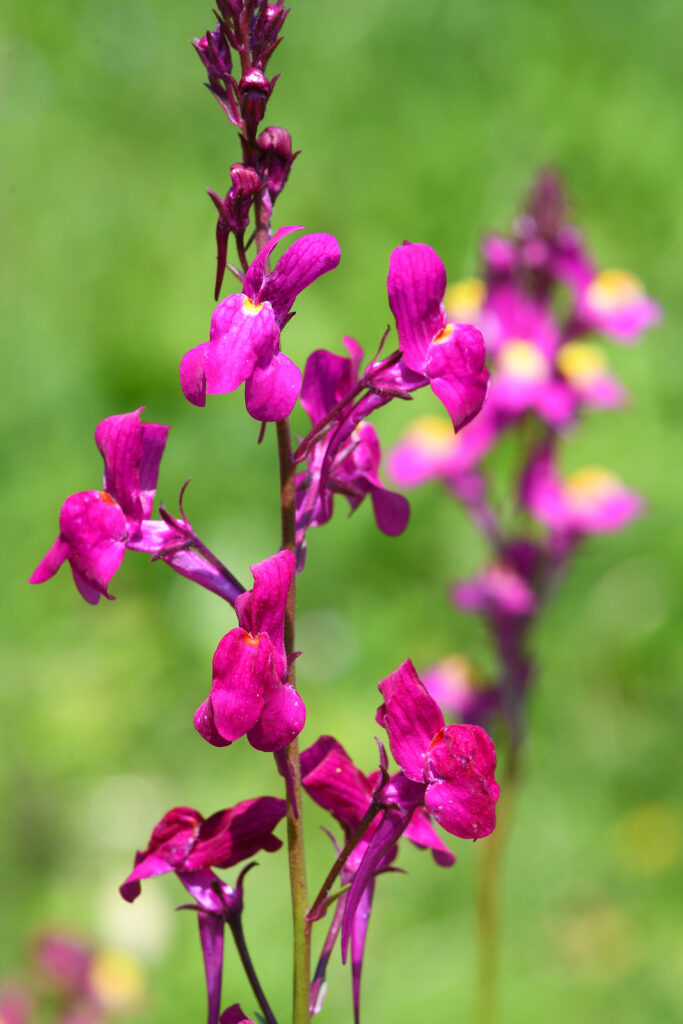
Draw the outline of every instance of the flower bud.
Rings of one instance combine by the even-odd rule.
[[[261,154],[260,166],[270,194],[273,199],[280,194],[288,178],[292,164],[298,153],[292,153],[292,143],[290,134],[283,128],[276,126],[272,126],[265,129],[259,136],[257,140],[257,146]]]

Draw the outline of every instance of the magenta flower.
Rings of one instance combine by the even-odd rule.
[[[531,515],[543,523],[554,533],[574,538],[583,534],[613,532],[624,527],[642,511],[643,501],[639,495],[627,488],[616,475],[599,467],[585,467],[562,479],[554,464],[552,449],[547,445],[539,449],[531,459],[521,485],[522,500]]]
[[[354,1020],[359,1021],[360,983],[366,937],[373,902],[375,876],[390,868],[398,852],[397,841],[402,833],[420,849],[430,848],[436,862],[443,866],[451,866],[456,858],[435,832],[421,803],[422,790],[399,774],[382,785],[382,772],[378,770],[367,776],[356,767],[342,746],[332,736],[323,736],[301,754],[302,784],[311,798],[333,816],[342,827],[347,840],[356,832],[374,800],[378,811],[387,807],[380,818],[372,821],[344,864],[341,873],[342,882],[351,886],[343,908],[343,919],[336,915],[332,923],[328,957],[342,921],[343,959],[350,943]],[[316,975],[312,990],[315,1005],[320,1008],[323,993],[324,965]],[[404,793],[406,783],[411,790],[407,800]]]
[[[104,461],[104,489],[76,493],[67,498],[60,510],[60,535],[28,580],[35,584],[49,580],[65,561],[69,562],[77,588],[86,601],[96,605],[102,596],[113,599],[107,587],[119,567],[127,549],[145,552],[162,559],[180,574],[213,591],[232,603],[241,589],[234,579],[217,568],[216,560],[209,561],[198,552],[189,550],[188,545],[196,540],[189,524],[184,522],[175,528],[160,520],[151,520],[160,462],[170,427],[140,421],[141,410],[109,417],[96,426],[95,440]]]
[[[195,901],[191,908],[198,910],[198,921],[205,968],[208,1002],[208,1024],[218,1024],[219,1019],[225,922],[235,931],[241,928],[243,870],[235,889],[221,881],[210,868],[228,868],[250,857],[261,849],[272,852],[280,848],[282,842],[273,835],[273,830],[286,813],[286,801],[270,797],[259,797],[218,812],[206,819],[193,808],[181,807],[170,810],[154,828],[147,849],[136,855],[134,869],[120,887],[121,896],[131,903],[139,896],[141,880],[173,871]]]
[[[133,902],[140,893],[140,881],[174,871],[185,885],[186,878],[213,867],[226,869],[252,856],[261,849],[272,852],[280,848],[283,843],[271,833],[286,813],[286,801],[272,797],[259,797],[218,812],[206,819],[196,810],[186,807],[175,808],[168,812],[154,828],[147,849],[136,855],[135,867],[121,887],[121,895],[129,902]]]
[[[413,421],[390,453],[388,463],[388,474],[393,481],[404,487],[414,487],[419,486],[431,479],[438,479],[447,485],[451,485],[473,469],[481,459],[494,445],[499,435],[498,421],[491,405],[487,402],[478,416],[455,435],[448,420],[437,416],[424,416]]]
[[[405,497],[387,489],[378,476],[381,454],[380,444],[374,427],[362,417],[390,399],[374,391],[364,396],[354,405],[354,398],[363,390],[358,378],[363,355],[362,350],[354,338],[344,337],[344,344],[350,356],[344,357],[325,350],[316,350],[307,359],[300,402],[311,418],[313,435],[320,426],[320,435],[306,450],[307,469],[297,475],[297,548],[299,569],[303,565],[306,529],[327,523],[333,514],[333,494],[346,496],[353,512],[366,496],[370,496],[378,527],[388,536],[396,536],[405,531],[411,510]],[[378,390],[398,384],[389,371],[378,369],[383,364],[371,364],[364,373],[367,381],[379,381]],[[331,419],[336,409],[339,417]]]
[[[483,404],[490,376],[485,366],[485,349],[483,337],[478,329],[468,324],[448,323],[443,302],[446,289],[446,275],[443,263],[431,247],[421,243],[404,245],[392,250],[388,280],[389,303],[395,318],[404,362],[411,371],[426,376],[433,391],[448,411],[456,430],[463,426],[477,414]]]
[[[305,707],[294,687],[287,683],[288,665],[284,641],[284,622],[287,598],[295,570],[295,557],[290,551],[281,551],[252,567],[255,587],[237,598],[235,605],[239,625],[223,637],[214,654],[211,694],[196,711],[194,718],[195,729],[211,744],[225,746],[246,734],[251,745],[260,750],[273,752],[284,748],[302,730],[305,720]]]
[[[109,598],[108,585],[121,563],[127,546],[140,532],[143,522],[151,516],[160,462],[170,427],[140,421],[141,408],[134,412],[110,417],[100,422],[95,432],[95,440],[104,460],[104,490],[75,493],[64,502],[60,514],[60,532],[58,538],[30,578],[30,583],[42,583],[53,576],[64,561],[68,561],[79,593],[90,603],[96,604],[102,595]]]
[[[647,294],[642,284],[636,276],[624,270],[608,269],[597,273],[586,282],[578,297],[576,318],[590,329],[605,333],[618,342],[626,343],[635,341],[643,331],[657,324],[661,319],[661,308]]]
[[[297,240],[281,257],[272,271],[267,271],[267,261],[273,249],[283,237],[302,228],[282,227],[255,258],[245,274],[242,293],[228,296],[215,309],[212,317],[209,340],[188,351],[180,363],[181,385],[186,398],[195,405],[204,406],[206,394],[222,394],[234,392],[244,381],[246,405],[251,416],[261,421],[273,421],[285,418],[292,411],[301,390],[302,376],[298,367],[279,350],[280,331],[292,315],[291,308],[298,294],[319,277],[339,264],[340,252],[337,240],[329,234],[308,234]]]
[[[377,722],[387,730],[392,754],[409,779],[426,786],[424,799],[426,809],[446,831],[462,838],[477,839],[490,834],[495,827],[495,806],[499,793],[499,787],[495,780],[496,755],[493,743],[482,728],[471,725],[446,725],[442,712],[419,678],[411,662],[407,660],[393,673],[378,685],[385,702],[377,712]]]

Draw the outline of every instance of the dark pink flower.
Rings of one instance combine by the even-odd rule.
[[[472,725],[446,725],[442,712],[419,678],[411,662],[407,660],[393,673],[378,685],[385,702],[377,712],[377,722],[387,730],[392,754],[409,780],[426,785],[425,808],[445,830],[462,838],[477,839],[489,834],[495,828],[495,804],[500,790],[494,776],[496,757],[494,745],[483,729]]]
[[[151,519],[159,469],[169,427],[140,421],[141,410],[109,417],[97,424],[95,440],[104,461],[104,489],[76,493],[68,497],[61,508],[59,536],[28,580],[35,584],[49,580],[65,561],[69,562],[77,588],[86,601],[96,605],[102,596],[112,599],[107,587],[119,567],[127,549],[141,551],[162,559],[179,573],[233,602],[241,589],[199,553],[188,549],[188,537],[193,537],[191,527],[185,522],[181,531],[163,521]]]
[[[238,597],[235,604],[239,625],[223,637],[214,654],[211,693],[194,715],[195,728],[208,742],[222,747],[246,734],[251,746],[264,751],[278,751],[291,742],[304,726],[305,709],[299,694],[287,681],[289,667],[284,642],[284,622],[287,598],[295,570],[295,557],[290,551],[281,551],[252,567],[254,588]]]
[[[404,496],[387,489],[378,476],[381,454],[379,441],[374,427],[363,417],[391,399],[383,392],[386,387],[409,391],[414,386],[392,376],[393,367],[382,371],[382,363],[368,365],[363,379],[376,385],[379,391],[371,391],[354,403],[362,391],[359,372],[363,356],[362,350],[354,338],[344,337],[344,343],[350,356],[344,357],[326,350],[316,350],[307,359],[300,402],[311,418],[313,432],[322,424],[319,438],[309,445],[306,454],[307,469],[297,475],[297,546],[300,568],[303,563],[306,529],[326,523],[332,517],[334,493],[346,496],[353,511],[370,495],[378,527],[388,536],[397,536],[406,528],[411,510]],[[339,410],[337,418],[330,419],[335,410]],[[342,407],[346,398],[349,406]]]
[[[404,362],[411,371],[426,376],[434,392],[447,409],[456,430],[465,425],[480,410],[487,392],[489,374],[485,366],[485,346],[480,330],[469,324],[448,323],[443,301],[446,289],[446,275],[443,263],[431,246],[419,243],[403,245],[393,250],[390,259],[388,286],[389,303],[395,318]]]
[[[332,814],[342,827],[347,839],[356,832],[374,800],[380,816],[374,818],[344,864],[341,873],[342,882],[351,886],[345,900],[342,924],[342,953],[344,961],[350,944],[351,955],[354,1020],[359,1021],[360,984],[366,937],[373,901],[375,876],[390,868],[398,852],[397,842],[402,834],[421,849],[430,849],[436,862],[443,866],[451,866],[456,858],[435,832],[421,803],[424,788],[416,785],[400,773],[383,783],[381,770],[367,776],[357,768],[341,745],[332,736],[322,736],[301,755],[302,783],[307,792],[316,803]],[[331,928],[338,928],[340,922],[337,918]]]
[[[286,812],[286,801],[270,797],[262,797],[240,803],[234,807],[217,812],[206,820],[193,808],[181,807],[169,811],[155,827],[146,850],[137,853],[133,870],[119,889],[123,898],[132,903],[139,895],[141,880],[173,871],[195,902],[192,906],[197,912],[206,977],[208,1004],[208,1024],[218,1024],[219,1017],[225,922],[238,927],[243,907],[242,888],[243,871],[235,888],[226,884],[213,873],[211,867],[228,868],[246,859],[262,849],[271,852],[280,848],[281,842],[272,832]]]
[[[301,370],[280,351],[280,331],[292,315],[291,308],[297,296],[317,278],[338,265],[340,254],[338,241],[330,234],[308,234],[299,239],[282,255],[272,271],[267,271],[267,261],[273,249],[283,237],[302,228],[282,227],[252,262],[244,277],[242,293],[228,296],[214,309],[209,340],[185,353],[180,366],[181,385],[186,398],[195,405],[204,406],[206,394],[222,394],[234,392],[242,383],[246,383],[245,398],[248,411],[256,420],[273,421],[287,417],[298,399],[302,381]]]
[[[217,812],[207,819],[193,808],[177,807],[168,812],[154,828],[147,849],[136,855],[135,867],[121,887],[121,893],[130,903],[140,894],[140,880],[175,871],[181,880],[212,867],[228,868],[252,856],[261,849],[271,852],[280,848],[282,844],[272,833],[286,812],[285,800],[271,797],[261,797],[241,802],[233,807]]]

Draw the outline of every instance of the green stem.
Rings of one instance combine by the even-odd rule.
[[[305,854],[302,815],[302,794],[300,761],[297,741],[293,740],[284,750],[285,767],[289,777],[287,787],[287,832],[294,943],[293,978],[293,1024],[307,1024],[310,1020],[309,1002],[311,957],[311,926],[307,919],[308,901],[305,866]],[[281,502],[282,548],[295,553],[295,466],[293,460],[288,419],[276,423],[279,458]],[[296,577],[294,577],[288,596],[285,619],[285,645],[288,658],[295,652],[295,623]],[[290,662],[289,681],[294,686],[294,663]]]
[[[510,747],[506,771],[501,783],[501,794],[497,807],[497,822],[495,831],[482,842],[477,892],[478,958],[477,971],[477,998],[475,1018],[476,1024],[495,1024],[498,1012],[498,994],[500,947],[500,894],[502,863],[510,832],[520,779],[520,747],[516,744]]]

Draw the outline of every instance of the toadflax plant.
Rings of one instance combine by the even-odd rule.
[[[592,465],[564,476],[560,466],[567,435],[578,426],[585,409],[618,409],[627,397],[595,335],[628,345],[660,319],[660,311],[636,277],[626,271],[597,269],[578,230],[567,219],[567,204],[559,176],[545,171],[539,175],[525,212],[515,221],[513,236],[487,236],[483,244],[484,277],[455,283],[446,295],[446,306],[455,318],[473,320],[485,333],[492,375],[490,393],[482,413],[456,437],[447,421],[428,416],[412,423],[390,456],[391,477],[406,488],[437,479],[464,508],[489,549],[488,563],[474,578],[454,584],[451,600],[463,611],[483,617],[497,656],[497,674],[485,681],[461,655],[449,655],[423,675],[426,688],[452,718],[480,723],[501,738],[505,753],[502,804],[498,831],[483,851],[479,906],[480,952],[479,1021],[488,1024],[495,1016],[498,871],[520,769],[522,748],[527,729],[528,698],[538,670],[529,640],[549,595],[563,577],[573,556],[590,535],[620,530],[642,511],[643,500],[609,471]],[[400,290],[409,270],[422,274],[427,266],[440,282],[441,264],[434,251],[425,245],[402,248],[392,255],[388,290],[401,341],[406,331],[404,310],[411,305],[426,307],[429,299],[416,281],[410,300]],[[484,458],[504,443],[513,443],[521,454],[502,501]],[[400,298],[392,297],[392,287],[398,287]]]
[[[305,696],[296,685],[295,611],[297,578],[306,565],[306,532],[331,520],[335,495],[342,495],[354,511],[368,496],[380,531],[393,536],[405,530],[410,512],[405,498],[386,489],[378,474],[382,451],[370,416],[383,406],[429,386],[444,407],[452,435],[477,418],[489,386],[483,336],[477,327],[446,316],[446,275],[442,261],[427,245],[403,243],[389,257],[388,299],[398,327],[398,347],[385,351],[388,331],[367,363],[356,340],[344,337],[345,355],[322,349],[311,353],[303,370],[285,353],[286,331],[298,296],[339,263],[340,247],[335,237],[288,224],[274,229],[273,212],[297,156],[286,128],[262,125],[277,78],[268,69],[288,12],[281,4],[255,0],[218,0],[217,27],[192,42],[208,76],[208,87],[237,133],[241,159],[231,167],[226,194],[208,191],[216,212],[217,274],[208,337],[197,341],[180,358],[180,385],[186,400],[201,408],[208,401],[227,402],[243,385],[246,414],[261,425],[260,439],[271,422],[277,440],[281,550],[254,552],[253,585],[240,582],[203,540],[184,514],[182,488],[176,516],[161,505],[154,516],[157,477],[169,427],[141,419],[142,409],[106,417],[95,429],[95,441],[105,464],[103,486],[68,496],[60,511],[58,536],[31,576],[32,583],[45,583],[67,561],[79,592],[90,604],[111,596],[110,585],[127,551],[143,552],[233,606],[237,624],[216,642],[207,697],[194,714],[194,729],[215,751],[217,765],[230,762],[232,743],[249,743],[256,757],[272,753],[281,779],[282,796],[260,795],[206,815],[190,807],[174,807],[153,827],[120,890],[124,900],[135,901],[150,877],[175,873],[197,918],[206,979],[209,1024],[246,1024],[250,1019],[237,1004],[221,997],[226,925],[252,989],[259,1019],[276,1024],[263,979],[247,948],[243,923],[247,874],[257,851],[277,852],[283,844],[274,833],[284,818],[291,885],[294,1024],[306,1023],[323,1008],[327,964],[337,942],[350,967],[354,1021],[360,1018],[360,983],[366,934],[378,877],[393,868],[402,836],[448,867],[455,859],[438,830],[473,841],[493,832],[498,790],[495,747],[480,724],[449,724],[408,659],[393,670],[390,652],[376,723],[385,732],[397,769],[392,773],[383,743],[368,773],[354,764],[338,741],[315,725],[301,754],[298,742],[306,724]],[[305,794],[332,816],[330,869],[309,893],[305,864]],[[292,446],[289,417],[299,400],[310,421],[309,432]],[[311,945],[314,930],[319,956],[312,970]],[[227,275],[234,289],[219,301]],[[242,866],[228,881],[217,873]],[[374,724],[365,722],[370,751]]]

